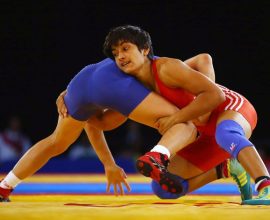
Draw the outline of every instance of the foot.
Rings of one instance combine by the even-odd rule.
[[[183,190],[181,182],[179,182],[178,176],[172,174],[167,171],[167,167],[169,162],[167,155],[156,152],[147,152],[146,154],[142,156],[137,160],[136,165],[137,168],[140,173],[147,177],[149,177],[156,181],[162,188],[164,190],[169,192],[178,194],[182,192]]]
[[[0,202],[10,202],[9,196],[13,190],[14,189],[5,189],[1,187],[0,188]]]
[[[253,199],[245,200],[241,203],[244,205],[270,205],[270,186],[267,186],[263,188],[259,191],[259,193],[257,197]]]
[[[228,159],[226,162],[226,166],[225,171],[227,167],[227,169],[228,177],[232,177],[237,184],[239,190],[241,194],[241,197],[242,201],[252,199],[252,189],[250,181],[250,176],[236,159]]]

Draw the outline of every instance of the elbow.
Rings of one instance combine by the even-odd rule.
[[[224,102],[226,99],[224,92],[220,89],[217,89],[219,90],[215,93],[216,95],[216,99],[217,105],[218,105]]]

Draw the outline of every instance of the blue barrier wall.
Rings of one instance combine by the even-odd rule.
[[[104,169],[102,164],[99,160],[98,158],[86,158],[74,160],[66,158],[52,158],[46,165],[40,169],[37,173],[104,173]],[[126,173],[135,173],[136,171],[135,165],[135,161],[133,158],[127,157],[117,157],[119,158],[115,158],[116,163],[125,170]],[[10,171],[16,163],[16,161],[11,161],[1,164],[0,165],[0,173],[6,173]]]

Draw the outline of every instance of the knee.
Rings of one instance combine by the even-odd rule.
[[[202,64],[212,64],[212,58],[210,54],[206,53],[202,53],[198,55],[199,63]]]
[[[65,142],[64,138],[61,138],[59,137],[54,133],[47,138],[48,143],[47,146],[46,151],[53,156],[56,156],[61,154],[65,151],[66,151],[69,146],[68,143]]]
[[[232,120],[225,120],[223,121],[217,125],[216,132],[215,136],[217,144],[235,158],[237,158],[238,155],[240,151],[246,147],[253,146],[253,145],[246,137],[243,128],[236,122]]]

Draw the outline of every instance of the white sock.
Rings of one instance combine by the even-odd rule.
[[[152,152],[158,152],[164,154],[168,156],[169,159],[170,157],[170,153],[168,149],[164,146],[160,145],[156,145],[151,151]]]
[[[11,170],[6,177],[5,177],[3,181],[1,181],[0,186],[1,187],[7,189],[12,189],[16,187],[21,181],[22,183],[22,180],[21,180],[17,177],[15,175]]]

